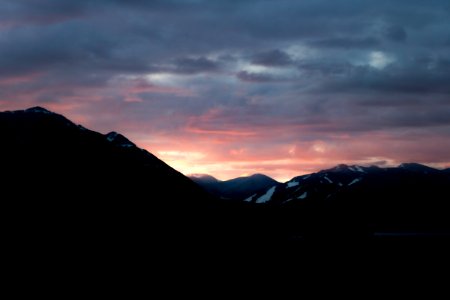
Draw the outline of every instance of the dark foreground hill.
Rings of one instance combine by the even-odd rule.
[[[242,200],[266,190],[273,186],[279,184],[277,181],[263,174],[255,174],[247,177],[240,177],[225,181],[221,181],[209,175],[193,175],[189,177],[191,179],[211,194],[219,198],[226,200]]]
[[[3,219],[7,225],[7,233],[12,240],[8,245],[26,254],[38,253],[38,249],[59,249],[55,255],[67,252],[108,257],[112,255],[133,258],[150,251],[168,251],[198,245],[218,233],[221,219],[216,216],[218,203],[188,178],[170,167],[150,153],[137,147],[123,136],[114,132],[104,135],[75,124],[64,117],[39,107],[24,110],[0,113],[0,134],[1,140],[0,155]]]

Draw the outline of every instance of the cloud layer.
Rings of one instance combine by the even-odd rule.
[[[0,4],[0,109],[18,109],[34,105],[46,106],[98,131],[120,131],[185,173],[210,173],[222,178],[260,172],[283,179],[339,163],[392,164],[404,161],[414,161],[443,166],[450,165],[450,4],[447,0],[374,1],[364,0],[281,0],[277,1],[247,0],[239,1],[199,0],[132,1],[6,0]]]

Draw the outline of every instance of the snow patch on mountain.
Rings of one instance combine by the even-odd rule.
[[[49,114],[53,114],[53,113],[49,111],[44,108],[37,106],[38,107],[33,107],[25,110],[25,112],[32,113],[38,113]]]
[[[115,140],[118,135],[118,133],[116,132],[111,132],[107,134],[106,138],[109,142],[113,142]]]
[[[364,173],[366,172],[359,166],[355,166],[354,168],[359,172]]]
[[[125,148],[130,148],[135,146],[134,144],[130,142],[130,141],[120,134],[114,131],[109,133],[106,136],[107,141],[108,141],[117,145],[118,146]]]
[[[287,188],[291,188],[299,185],[299,182],[295,181],[291,181],[287,183]]]
[[[305,199],[307,197],[308,193],[306,192],[303,193],[303,194],[296,198],[299,199]]]
[[[261,203],[265,203],[271,200],[272,197],[275,191],[276,187],[277,186],[274,186],[271,188],[263,195],[256,200],[256,203],[261,204]]]
[[[254,196],[255,198],[256,194],[253,194],[253,195],[249,197],[244,200],[246,202],[251,202],[253,199]]]
[[[357,178],[355,179],[351,182],[347,185],[350,186],[362,180],[360,179],[362,178]]]

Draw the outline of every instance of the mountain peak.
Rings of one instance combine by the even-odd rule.
[[[136,145],[127,139],[127,138],[120,134],[114,131],[112,131],[105,135],[106,139],[110,142],[120,146],[123,147],[132,147]]]
[[[54,113],[44,108],[39,106],[34,106],[36,107],[32,107],[25,110],[25,112],[30,113],[39,113],[50,114],[54,114]]]
[[[326,171],[333,171],[337,172],[348,171],[353,171],[357,166],[350,166],[346,164],[340,164],[332,168],[324,170],[321,172]]]
[[[254,174],[249,176],[245,176],[223,181],[218,180],[210,175],[200,174],[192,174],[188,177],[198,184],[211,194],[223,199],[231,199],[240,200],[248,198],[250,196],[263,191],[278,184],[278,182],[271,178],[263,174]]]
[[[278,182],[272,178],[264,174],[257,173],[249,176],[245,176],[239,177],[225,181],[226,182],[242,182],[249,183],[266,182],[270,182],[274,184],[277,184]]]
[[[112,142],[117,138],[119,134],[117,132],[113,131],[105,135],[107,140],[111,142]]]
[[[216,178],[210,175],[206,174],[189,174],[188,177],[195,182],[212,183],[216,183],[220,181]]]
[[[405,169],[410,171],[425,172],[430,171],[434,172],[437,171],[437,170],[428,166],[417,163],[403,163],[399,165],[399,168]]]
[[[268,178],[272,179],[270,177],[264,174],[258,173],[254,174],[251,175],[247,177],[249,178]]]
[[[349,166],[345,164],[340,164],[335,167],[331,169],[333,170],[340,171],[344,170],[348,170],[349,168]]]

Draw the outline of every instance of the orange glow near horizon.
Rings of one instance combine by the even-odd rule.
[[[157,143],[153,144],[148,142],[137,143],[177,170],[186,175],[195,174],[207,174],[215,177],[220,180],[227,180],[238,177],[247,176],[258,173],[264,174],[273,178],[280,182],[285,182],[297,176],[313,173],[325,169],[330,168],[342,163],[350,165],[354,164],[367,166],[376,165],[387,167],[398,165],[406,161],[389,159],[385,157],[369,157],[353,160],[345,153],[347,149],[333,149],[324,147],[321,142],[319,148],[316,144],[312,144],[309,149],[302,151],[287,146],[278,148],[274,147],[269,154],[251,153],[244,148],[227,152],[222,150],[223,145],[217,145],[201,146],[200,138],[196,143],[185,142],[181,136],[178,141],[182,140],[177,146],[167,144],[168,149]],[[439,168],[449,167],[450,163],[421,162]],[[355,143],[348,148],[359,147],[364,143]],[[366,145],[369,149],[375,145]],[[198,143],[198,147],[194,146]]]
[[[385,132],[363,134],[353,139],[346,135],[338,136],[333,136],[333,140],[315,140],[293,143],[275,143],[282,129],[262,130],[257,128],[247,129],[241,132],[237,130],[213,130],[205,129],[193,130],[191,126],[170,132],[162,131],[156,131],[149,133],[139,131],[141,123],[134,124],[127,121],[116,120],[113,124],[107,123],[106,130],[99,130],[99,119],[92,115],[86,114],[79,110],[82,105],[58,103],[54,103],[48,109],[61,113],[73,121],[90,129],[106,133],[110,131],[119,131],[140,147],[150,152],[175,169],[186,175],[193,174],[209,174],[220,180],[225,180],[260,173],[267,175],[281,182],[285,182],[294,177],[319,171],[343,163],[348,164],[394,166],[404,162],[417,162],[440,168],[450,167],[450,161],[433,160],[435,146],[441,144],[442,149],[448,148],[447,141],[432,136],[423,138],[422,144],[408,140],[400,140]],[[2,110],[16,110],[16,107],[2,105]]]
[[[159,87],[138,80],[111,86],[111,93],[121,94],[124,98],[113,105],[103,99],[103,90],[89,87],[64,96],[64,101],[49,102],[44,106],[48,109],[64,115],[72,121],[92,130],[104,133],[118,131],[142,148],[146,149],[183,174],[209,174],[221,180],[225,180],[257,173],[265,174],[281,182],[287,181],[294,177],[319,171],[343,163],[348,164],[392,166],[405,162],[416,162],[438,167],[450,167],[450,155],[446,149],[450,149],[450,141],[436,134],[399,130],[355,131],[341,132],[338,123],[299,124],[291,123],[248,122],[247,115],[243,117],[232,110],[221,107],[188,114],[164,107],[164,103],[154,99],[147,100],[163,106],[154,110],[141,111],[143,102],[141,93],[153,92],[170,97],[182,97],[193,95],[188,89]],[[40,105],[31,99],[41,94],[40,90],[26,92],[17,97],[17,103],[0,99],[0,110],[14,110]],[[33,76],[10,79],[7,84],[21,83],[34,80],[38,74]],[[53,92],[61,92],[69,87],[56,86]]]

